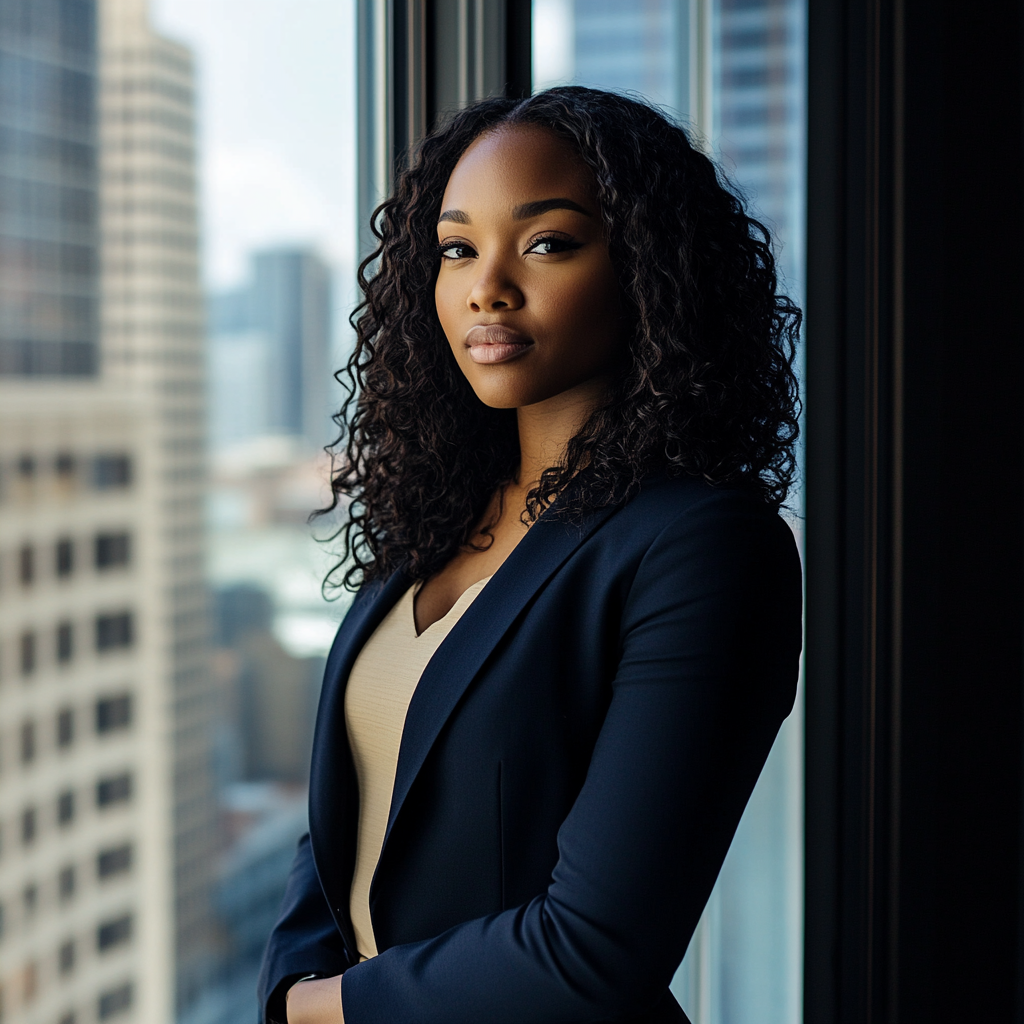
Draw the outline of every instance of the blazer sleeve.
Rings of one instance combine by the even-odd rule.
[[[598,1020],[645,1011],[662,996],[685,951],[774,738],[795,697],[801,639],[801,585],[799,561],[791,532],[780,518],[749,500],[719,493],[672,521],[649,547],[636,572],[624,608],[619,662],[609,705],[581,791],[558,833],[558,858],[548,890],[522,906],[460,924],[431,939],[395,946],[347,971],[341,990],[346,1024],[477,1024],[481,1021],[515,1021],[521,1024]]]
[[[344,972],[350,964],[342,939],[323,894],[313,861],[308,833],[300,839],[287,883],[280,916],[271,934],[264,955],[257,987],[261,1024],[285,1024],[284,997],[289,987],[300,977],[311,974],[333,976]]]

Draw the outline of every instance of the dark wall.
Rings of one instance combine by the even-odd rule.
[[[808,570],[806,1022],[1024,1020],[1018,996],[1024,611],[1024,423],[1024,335],[1022,25],[1020,4],[905,1],[894,4],[825,0],[810,5],[807,561]]]

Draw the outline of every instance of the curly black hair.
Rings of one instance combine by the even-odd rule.
[[[477,398],[455,362],[435,312],[434,287],[439,264],[435,229],[449,175],[468,146],[483,133],[529,125],[547,129],[570,144],[592,171],[626,315],[628,355],[605,400],[573,438],[561,463],[547,469],[528,496],[526,516],[533,520],[561,494],[557,514],[573,515],[628,498],[651,472],[697,475],[711,483],[749,486],[774,508],[782,506],[795,477],[799,411],[798,385],[793,366],[802,313],[778,288],[770,232],[746,212],[744,200],[680,127],[651,105],[624,96],[582,87],[558,87],[522,100],[487,98],[450,117],[420,144],[412,166],[397,177],[393,196],[378,207],[371,222],[380,246],[358,269],[364,300],[350,317],[358,340],[346,369],[337,375],[349,392],[335,420],[343,432],[332,447],[332,501],[325,513],[347,503],[346,521],[339,531],[343,559],[334,572],[350,590],[402,567],[414,579],[429,578],[469,542],[496,491],[516,475],[519,455],[515,410],[491,409]]]

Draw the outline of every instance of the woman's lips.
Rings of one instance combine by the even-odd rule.
[[[470,329],[466,337],[466,344],[471,359],[476,363],[489,364],[499,363],[511,360],[525,353],[534,343],[531,339],[507,327],[499,325],[479,325]]]

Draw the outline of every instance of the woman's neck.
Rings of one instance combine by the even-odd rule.
[[[523,498],[539,481],[544,470],[563,461],[569,442],[604,398],[609,381],[602,376],[585,382],[542,402],[519,408],[517,414],[520,449],[520,467],[515,489],[522,492]]]

